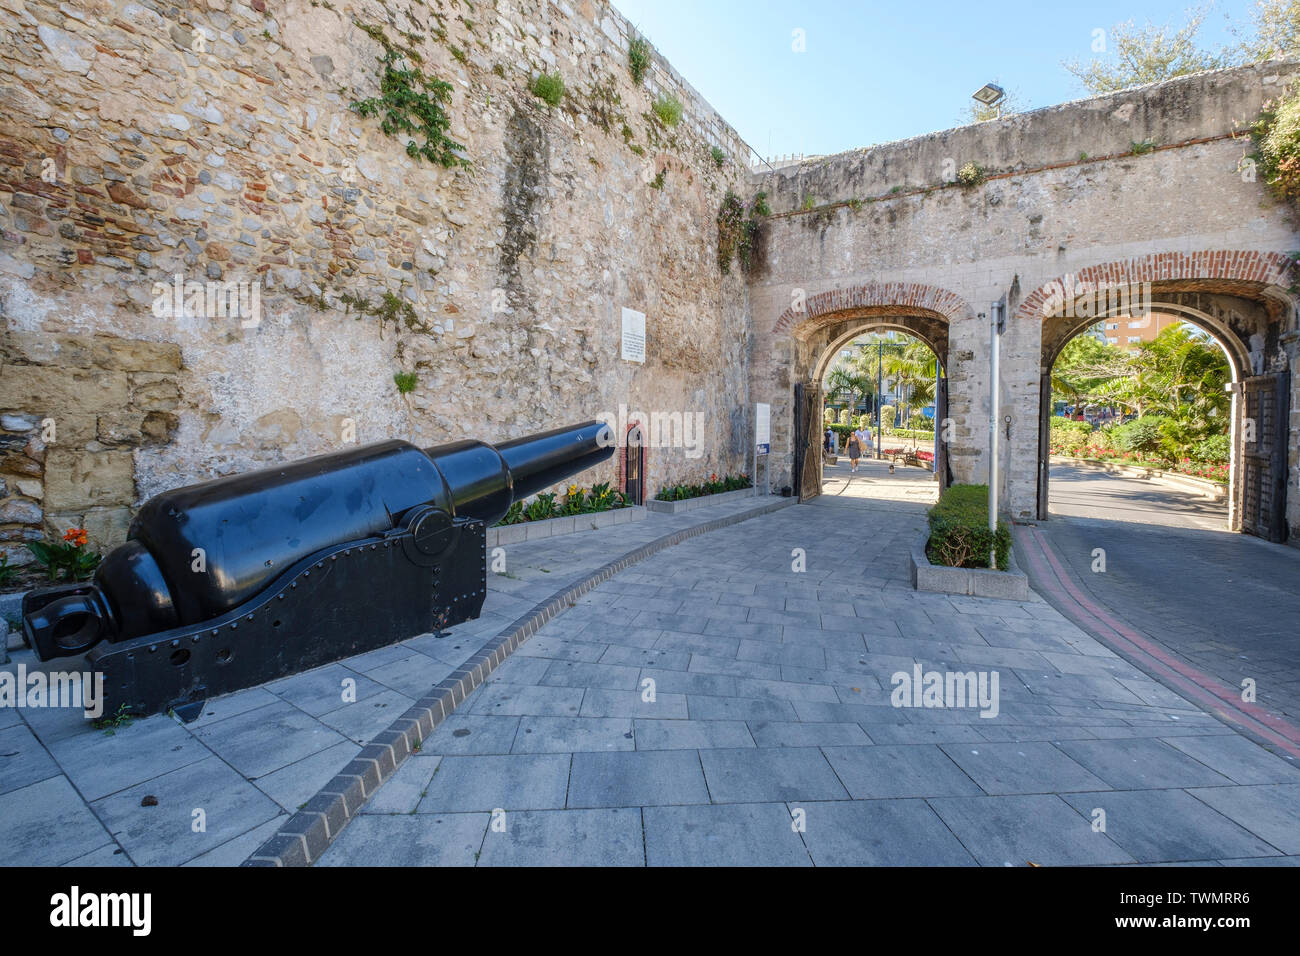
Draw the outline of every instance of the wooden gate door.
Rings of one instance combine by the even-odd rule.
[[[1241,531],[1275,542],[1284,542],[1287,536],[1286,512],[1287,474],[1286,452],[1289,412],[1289,372],[1251,377],[1243,382],[1242,454],[1241,459],[1243,490],[1241,521]]]

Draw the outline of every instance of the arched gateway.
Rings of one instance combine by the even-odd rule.
[[[746,302],[752,318],[750,400],[772,403],[773,480],[812,496],[821,482],[812,426],[821,407],[820,378],[839,345],[873,328],[898,328],[932,346],[946,373],[941,399],[949,426],[942,473],[963,484],[988,481],[993,388],[997,389],[999,501],[1005,514],[1023,522],[1047,518],[1049,373],[1065,342],[1101,320],[1121,325],[1136,320],[1133,303],[1210,331],[1223,346],[1233,367],[1231,527],[1270,539],[1300,543],[1300,401],[1293,367],[1300,355],[1294,288],[1300,285],[1291,250],[1300,249],[1300,220],[1292,203],[1277,199],[1243,157],[1251,150],[1242,133],[1300,74],[1300,63],[1273,63],[1194,75],[903,141],[756,172],[752,184],[774,211],[762,221],[755,266],[746,278]],[[990,314],[994,303],[1005,303],[998,382],[991,382]],[[972,164],[982,171],[974,180],[955,181],[953,171]]]
[[[791,306],[777,321],[773,334],[787,336],[792,343],[796,375],[795,393],[792,399],[795,412],[794,459],[791,468],[794,490],[803,500],[818,495],[821,487],[821,411],[824,399],[821,383],[841,347],[867,332],[888,330],[903,331],[921,340],[937,355],[941,374],[936,395],[936,418],[947,418],[948,399],[947,376],[949,323],[970,316],[970,308],[959,296],[942,288],[915,283],[869,283],[817,294]],[[945,479],[948,473],[946,448],[941,444],[935,472]]]

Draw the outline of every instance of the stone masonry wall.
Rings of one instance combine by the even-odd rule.
[[[0,548],[22,561],[21,540],[86,522],[100,546],[120,541],[130,509],[165,488],[392,436],[427,446],[468,436],[500,440],[617,411],[702,413],[701,454],[691,459],[681,447],[655,448],[647,488],[744,469],[749,400],[747,294],[743,277],[719,275],[715,215],[725,191],[748,183],[747,148],[702,99],[657,55],[644,84],[634,84],[626,63],[631,27],[605,2],[425,0],[209,0],[205,2],[0,0],[0,313],[5,337],[0,375],[4,457],[0,489]],[[348,106],[377,92],[382,40],[415,51],[425,72],[451,82],[450,131],[472,166],[450,170],[406,156],[404,145]],[[623,307],[647,313],[647,363],[619,359]],[[554,109],[528,91],[541,71],[559,71],[568,93]],[[228,283],[239,314],[216,314],[216,299],[188,296],[191,283]],[[651,112],[659,94],[675,95],[685,107],[681,125],[667,128]],[[393,378],[398,371],[417,375],[415,391],[400,395]],[[615,481],[613,462],[577,480]],[[55,424],[54,441],[40,447],[45,420]],[[410,305],[415,328],[407,328],[398,305]],[[396,322],[380,321],[386,293]]]

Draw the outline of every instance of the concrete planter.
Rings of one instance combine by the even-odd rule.
[[[606,527],[612,525],[644,520],[647,516],[646,508],[634,506],[615,510],[555,518],[541,521],[486,528],[486,547],[491,548],[509,544]]]
[[[1061,463],[1093,468],[1127,477],[1152,480],[1185,490],[1200,494],[1208,498],[1221,499],[1227,496],[1227,486],[1220,483],[1175,472],[1168,472],[1157,469],[1129,466],[1092,459],[1081,459],[1064,456],[1052,456],[1052,461]]]
[[[757,493],[753,487],[678,501],[670,501],[650,500],[646,502],[645,509],[660,513],[675,514],[693,510],[697,508],[718,504],[742,498],[753,497]]]
[[[931,564],[926,553],[929,533],[914,545],[910,556],[913,588],[924,591],[1023,601],[1031,599],[1027,576],[1017,566],[1013,551],[1010,557],[1010,568],[1006,570],[972,569],[958,568]]]

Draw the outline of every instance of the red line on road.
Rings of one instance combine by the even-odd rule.
[[[1300,757],[1300,729],[1255,705],[1241,701],[1237,692],[1174,656],[1101,608],[1086,595],[1039,529],[1017,526],[1015,533],[1039,583],[1062,605],[1059,609],[1105,645],[1142,661],[1151,675],[1177,687],[1225,720],[1244,728],[1296,757]],[[1072,614],[1070,604],[1076,605]]]

